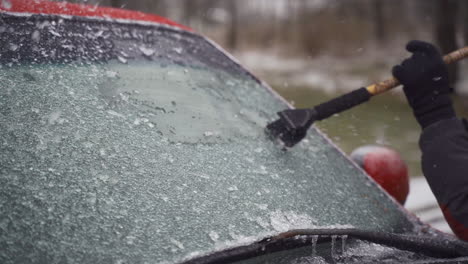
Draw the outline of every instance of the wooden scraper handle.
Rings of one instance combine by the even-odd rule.
[[[367,91],[372,95],[375,95],[383,93],[396,87],[400,85],[400,82],[394,77],[375,84],[370,85],[366,87]],[[468,46],[462,48],[452,52],[444,56],[443,59],[446,64],[450,64],[456,62],[465,58],[468,57]]]

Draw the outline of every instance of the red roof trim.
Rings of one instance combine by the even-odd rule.
[[[5,11],[23,13],[48,14],[65,15],[91,17],[97,17],[119,19],[123,19],[153,22],[177,27],[185,30],[192,31],[190,28],[184,26],[163,17],[136,11],[131,11],[117,8],[105,7],[101,7],[86,5],[63,2],[54,2],[43,0],[1,0],[0,11]]]

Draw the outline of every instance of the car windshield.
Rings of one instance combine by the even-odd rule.
[[[175,262],[228,247],[249,243],[264,237],[297,228],[344,227],[400,233],[413,232],[416,224],[410,221],[403,211],[337,149],[315,129],[296,147],[287,151],[264,135],[264,125],[276,118],[274,113],[288,107],[262,84],[202,37],[159,25],[47,16],[17,16],[4,13],[0,15],[3,22],[0,38],[12,40],[0,43],[0,138],[0,247],[6,250],[0,257],[2,261],[30,262],[35,260],[98,263],[146,263]]]

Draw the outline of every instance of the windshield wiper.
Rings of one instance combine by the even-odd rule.
[[[191,259],[180,264],[203,264],[230,263],[281,251],[288,250],[310,245],[314,239],[316,243],[321,243],[330,242],[334,236],[346,236],[350,238],[358,239],[403,250],[416,252],[427,256],[437,258],[455,258],[468,256],[468,243],[457,240],[448,240],[442,237],[432,237],[416,235],[408,235],[353,229],[298,229],[282,233],[278,235],[261,240],[248,245],[227,249]]]

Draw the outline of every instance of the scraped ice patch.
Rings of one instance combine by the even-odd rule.
[[[270,213],[270,223],[274,230],[281,232],[285,232],[289,230],[296,229],[305,229],[314,227],[314,219],[308,215],[304,214],[300,214],[290,211],[284,212],[277,210],[277,211]]]

